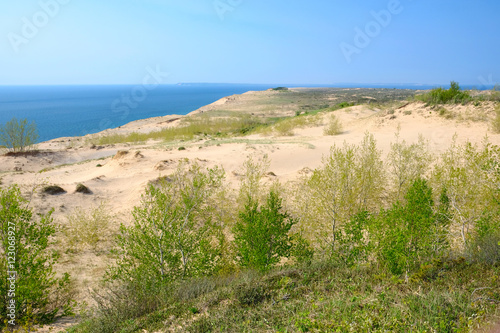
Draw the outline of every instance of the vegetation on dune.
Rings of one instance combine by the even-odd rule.
[[[205,168],[186,159],[180,162],[175,171],[148,184],[139,204],[133,209],[131,222],[120,226],[110,250],[114,260],[104,274],[102,287],[93,294],[96,306],[85,309],[78,324],[69,332],[140,332],[145,331],[202,332],[320,332],[329,331],[352,332],[467,332],[500,318],[500,148],[485,140],[480,144],[454,142],[440,155],[432,155],[425,137],[411,143],[401,139],[398,131],[387,155],[383,156],[373,135],[367,132],[360,144],[333,145],[319,167],[295,181],[285,185],[273,180],[268,157],[250,156],[235,175],[240,181],[236,189],[229,185],[222,167]],[[16,222],[16,268],[20,277],[16,299],[16,324],[28,326],[34,321],[46,322],[72,311],[68,275],[57,279],[52,269],[58,258],[51,248],[56,231],[49,214],[34,218],[31,210],[26,208],[18,187],[0,191],[0,220],[3,234],[0,260],[5,268],[10,236],[9,221]],[[356,102],[347,101],[324,108],[298,112],[294,117],[264,119],[240,114],[233,118],[223,110],[214,118],[204,114],[182,120],[181,126],[153,133],[114,137],[115,143],[134,138],[141,142],[150,139],[183,140],[208,136],[218,137],[269,131],[283,136],[299,126],[321,125],[325,117],[332,116],[326,135],[339,133],[340,123],[332,111],[351,106]],[[88,248],[95,251],[109,236],[113,218],[103,204],[88,211],[74,210],[60,236],[73,253]],[[457,84],[450,93],[441,89],[436,100],[463,101]],[[58,193],[58,187],[46,187],[46,193]],[[274,95],[287,96],[289,90]]]
[[[451,81],[450,88],[446,90],[441,87],[433,89],[432,90],[421,95],[414,96],[416,99],[424,102],[428,104],[454,104],[471,102],[472,98],[469,92],[461,90],[460,86],[457,82]]]
[[[57,277],[53,269],[58,260],[58,254],[50,249],[54,242],[53,237],[57,230],[51,217],[52,211],[45,215],[35,216],[22,197],[19,188],[14,185],[6,189],[0,189],[0,267],[0,293],[2,301],[0,303],[0,312],[1,324],[11,328],[17,325],[28,327],[35,323],[46,323],[51,321],[58,315],[70,315],[73,304],[71,300],[69,275],[65,274],[61,277]]]
[[[212,136],[221,136],[235,134],[245,134],[260,124],[260,120],[254,117],[244,115],[225,118],[214,118],[202,115],[202,116],[183,118],[183,122],[180,126],[174,127],[169,127],[159,131],[155,131],[147,133],[141,133],[135,132],[125,135],[119,134],[102,136],[92,140],[93,143],[101,145],[123,143],[136,143],[145,142],[149,140],[161,140],[165,141],[186,140],[190,140],[197,137]]]
[[[277,331],[354,331],[358,332],[407,331],[466,331],[481,326],[499,313],[500,300],[500,209],[498,193],[500,148],[486,142],[481,145],[455,144],[439,157],[431,156],[424,138],[411,144],[397,138],[384,161],[372,135],[367,133],[361,144],[333,147],[321,166],[294,187],[264,182],[270,161],[251,158],[245,162],[238,194],[232,194],[224,185],[224,173],[217,169],[204,170],[195,164],[183,164],[160,185],[149,187],[140,206],[134,210],[134,226],[123,228],[119,237],[120,259],[108,275],[108,291],[96,296],[99,306],[71,332],[108,332],[170,329],[174,331],[206,332]]]
[[[14,153],[23,152],[32,149],[37,142],[38,138],[38,134],[36,125],[34,122],[28,123],[27,119],[18,120],[14,117],[8,122],[4,125],[0,125],[0,144],[9,149]]]

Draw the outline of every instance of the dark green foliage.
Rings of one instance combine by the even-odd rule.
[[[282,200],[276,192],[271,190],[268,196],[266,205],[259,208],[257,202],[249,199],[244,211],[239,214],[239,220],[235,225],[233,229],[235,240],[234,240],[240,265],[244,267],[250,267],[261,270],[266,270],[278,263],[283,257],[287,258],[291,256],[292,244],[292,238],[289,234],[290,229],[296,223],[287,213],[282,211]]]
[[[398,202],[391,208],[381,212],[374,227],[373,232],[378,241],[378,249],[377,254],[382,263],[384,263],[393,274],[401,274],[415,269],[419,264],[431,259],[442,249],[447,246],[446,240],[442,235],[448,222],[447,218],[448,202],[445,191],[441,197],[441,203],[436,214],[434,210],[434,203],[432,197],[432,191],[425,180],[419,179],[412,184],[405,197],[406,202],[404,205]]]
[[[51,322],[62,308],[67,315],[71,309],[71,301],[68,295],[68,290],[70,281],[68,273],[57,279],[52,267],[57,263],[58,255],[54,252],[49,250],[49,246],[53,244],[52,238],[56,232],[56,228],[51,217],[51,213],[35,218],[32,211],[27,207],[26,202],[22,197],[19,188],[15,187],[0,190],[0,298],[0,318],[7,318],[7,305],[10,300],[10,284],[7,278],[16,276],[14,292],[16,320],[16,324],[22,324],[29,320],[34,320],[40,323]]]
[[[251,306],[256,305],[264,301],[268,296],[266,286],[259,282],[254,283],[246,283],[238,285],[235,289],[235,297],[241,305]]]
[[[351,102],[342,102],[330,107],[330,110],[334,111],[335,110],[341,109],[349,107],[356,105],[355,103]]]
[[[298,234],[293,236],[293,245],[291,251],[292,256],[293,256],[298,264],[306,264],[306,265],[311,263],[314,256],[314,250],[310,243],[305,239]]]
[[[77,193],[88,194],[92,194],[92,192],[88,187],[83,184],[79,183],[76,187],[76,191]]]
[[[64,189],[59,186],[55,185],[49,185],[47,186],[46,186],[42,189],[42,193],[52,195],[57,195],[66,193],[66,191]]]
[[[433,89],[429,92],[422,95],[415,96],[415,98],[429,104],[450,104],[465,103],[473,100],[468,91],[462,91],[458,83],[451,80],[450,87],[447,91],[441,87]]]
[[[490,265],[500,264],[500,223],[499,212],[488,211],[483,213],[483,215],[476,223],[474,232],[467,245],[467,252],[470,258],[474,261],[476,261]]]
[[[275,87],[277,88],[272,88],[273,91],[286,91],[290,90],[286,87]]]
[[[338,245],[338,249],[336,253],[346,264],[351,265],[357,262],[364,262],[367,258],[370,251],[368,241],[364,234],[367,232],[369,220],[369,212],[363,211],[350,218],[344,225],[342,229],[337,231],[336,237]]]
[[[18,121],[15,117],[4,125],[0,125],[0,144],[2,144],[14,152],[22,152],[28,149],[32,146],[37,143],[38,135],[36,125],[34,122],[30,123],[29,124],[27,119],[23,119]]]

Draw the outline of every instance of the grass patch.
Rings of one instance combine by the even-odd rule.
[[[484,324],[499,312],[495,302],[500,301],[499,267],[469,264],[463,260],[443,260],[437,273],[426,278],[416,277],[405,283],[374,266],[367,265],[350,268],[340,263],[323,260],[308,266],[285,267],[263,274],[247,271],[228,277],[218,276],[184,280],[172,286],[151,286],[149,291],[134,285],[122,288],[120,293],[112,293],[93,315],[68,332],[134,332],[144,330],[157,330],[179,332],[325,332],[329,331],[350,332],[411,332],[441,332],[466,331]]]
[[[327,126],[324,129],[324,135],[338,135],[342,133],[343,132],[342,125],[340,121],[336,116],[335,114],[331,114],[329,117]]]
[[[63,188],[57,185],[48,185],[44,187],[43,187],[41,191],[44,194],[53,195],[57,195],[67,193]]]
[[[191,117],[186,117],[181,120],[181,125],[177,127],[170,127],[159,131],[155,131],[147,133],[140,133],[134,132],[126,135],[116,134],[99,137],[92,140],[92,144],[105,145],[123,143],[130,143],[137,144],[152,140],[174,141],[175,140],[191,140],[197,137],[204,136],[219,136],[239,134],[239,135],[248,133],[262,123],[258,118],[246,115],[240,115],[224,118],[213,117],[207,114],[202,115]]]
[[[64,232],[69,245],[70,250],[77,251],[87,248],[90,248],[96,250],[99,243],[105,241],[107,238],[112,219],[113,218],[107,210],[107,207],[102,203],[97,207],[95,207],[87,211],[80,208],[75,209],[72,214],[67,217],[68,221],[68,226]]]
[[[491,127],[492,125],[492,130],[496,133],[500,133],[500,104],[496,106],[495,113],[495,117],[492,122]]]
[[[80,184],[77,184],[75,192],[77,193],[88,194],[92,194],[92,192],[88,187],[83,184],[79,183]]]

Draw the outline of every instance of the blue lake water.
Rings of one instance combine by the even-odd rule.
[[[147,90],[142,86],[117,85],[111,86],[0,86],[0,124],[4,124],[14,117],[18,119],[26,118],[30,121],[35,121],[39,134],[39,140],[43,141],[66,136],[80,136],[120,126],[132,121],[145,118],[175,114],[183,115],[226,96],[243,93],[252,90],[263,90],[273,87],[262,85],[161,85]]]
[[[165,85],[151,86],[148,90],[140,85],[74,86],[0,86],[0,124],[4,124],[14,117],[21,119],[26,118],[30,121],[35,121],[39,132],[39,140],[44,141],[59,137],[72,136],[80,136],[120,126],[132,121],[145,118],[175,114],[183,115],[226,96],[243,93],[252,90],[265,90],[278,85],[232,84],[182,84],[180,85]],[[354,85],[344,84],[336,87],[396,88],[419,89],[429,89],[433,86],[399,85]]]

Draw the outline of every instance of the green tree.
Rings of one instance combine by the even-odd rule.
[[[336,239],[340,228],[354,215],[363,211],[369,211],[380,205],[385,185],[385,176],[384,165],[381,159],[381,153],[377,148],[373,135],[366,133],[363,142],[358,146],[344,143],[343,147],[332,146],[329,156],[323,158],[323,166],[315,170],[312,176],[307,182],[307,189],[309,196],[305,201],[308,207],[303,210],[304,219],[314,224],[314,228],[320,232],[329,236],[332,253],[335,251]]]
[[[271,190],[267,198],[267,203],[260,208],[257,202],[249,198],[244,210],[240,213],[239,220],[233,228],[234,238],[238,259],[242,267],[250,267],[262,270],[266,270],[278,263],[284,257],[289,258],[292,254],[292,243],[293,239],[289,234],[290,230],[295,223],[287,212],[283,212],[282,205],[282,200],[275,190]]]
[[[117,265],[109,271],[109,278],[127,280],[136,278],[146,278],[152,281],[163,281],[167,282],[180,278],[210,274],[218,269],[221,256],[220,249],[225,242],[225,237],[220,226],[212,218],[213,209],[211,202],[224,177],[224,171],[218,168],[203,170],[196,164],[189,167],[181,163],[175,173],[163,179],[159,186],[150,185],[143,196],[141,205],[133,209],[134,223],[129,227],[121,226],[118,242],[122,255]]]
[[[448,224],[442,213],[448,210],[446,194],[443,194],[438,208],[434,207],[434,202],[431,189],[424,179],[416,179],[412,184],[405,196],[406,203],[396,202],[391,209],[383,210],[372,225],[373,227],[372,233],[378,244],[377,253],[379,258],[389,269],[394,274],[406,274],[421,263],[434,257],[446,245],[440,237],[446,229]]]
[[[408,189],[414,181],[424,176],[432,160],[432,156],[429,151],[427,142],[420,135],[417,143],[408,144],[405,140],[400,141],[399,130],[397,130],[395,143],[391,143],[391,148],[388,157],[388,165],[390,172],[390,181],[391,185],[390,190],[390,196],[393,202],[404,200],[403,199]]]
[[[49,249],[53,242],[53,237],[56,232],[56,228],[51,217],[51,213],[35,218],[31,209],[27,207],[27,202],[23,199],[18,186],[12,186],[6,189],[0,189],[0,296],[0,317],[12,320],[12,309],[8,307],[13,305],[14,321],[16,325],[23,324],[30,320],[34,320],[39,323],[44,323],[52,321],[60,310],[64,309],[66,315],[71,309],[72,302],[69,296],[70,279],[68,274],[64,274],[61,278],[56,278],[53,268],[57,261],[58,255]]]
[[[500,187],[500,167],[499,162],[500,148],[492,145],[485,140],[481,147],[468,142],[464,144],[457,144],[456,137],[448,150],[442,154],[439,162],[433,170],[432,179],[435,187],[441,186],[445,187],[449,198],[450,214],[455,230],[459,230],[463,245],[466,245],[474,228],[475,222],[482,218],[483,212],[494,209],[499,198],[498,191]]]
[[[342,229],[337,231],[338,251],[338,257],[348,265],[352,265],[358,262],[362,262],[367,259],[370,249],[369,239],[364,235],[367,233],[370,219],[370,215],[367,211],[363,211],[354,215],[344,224]]]
[[[15,152],[21,152],[26,150],[36,144],[38,139],[38,135],[36,125],[34,122],[28,123],[28,119],[23,119],[19,121],[14,117],[4,125],[0,127],[0,143]]]

